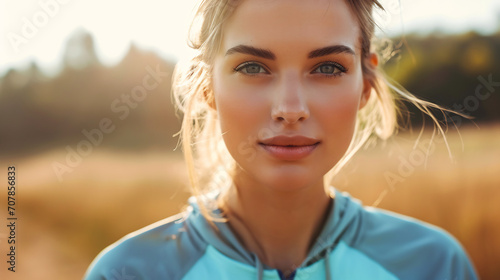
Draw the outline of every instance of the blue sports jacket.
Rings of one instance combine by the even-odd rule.
[[[446,232],[433,226],[414,219],[379,209],[363,206],[347,194],[335,191],[335,197],[326,222],[318,238],[304,261],[288,279],[315,279],[346,280],[367,279],[371,280],[384,279],[452,280],[477,279],[474,269],[466,254],[458,242]],[[185,212],[156,223],[126,236],[101,252],[91,264],[84,278],[91,280],[105,279],[114,280],[165,279],[199,280],[203,279],[226,280],[276,280],[285,279],[280,272],[261,263],[255,254],[246,250],[226,223],[216,223],[217,229],[212,228],[200,211],[195,199],[189,198],[190,206]]]

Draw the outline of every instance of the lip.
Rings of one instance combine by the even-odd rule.
[[[269,145],[276,146],[307,146],[316,144],[320,142],[320,141],[314,138],[310,138],[305,136],[298,135],[294,136],[290,136],[280,135],[278,136],[277,136],[265,139],[259,142],[259,144]]]
[[[267,152],[276,159],[288,161],[293,161],[302,159],[306,157],[312,153],[320,143],[320,141],[316,139],[303,136],[287,136],[282,135],[274,137],[265,139],[259,142],[259,145]]]

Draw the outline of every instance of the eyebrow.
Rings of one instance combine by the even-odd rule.
[[[247,54],[260,57],[267,59],[274,60],[276,59],[276,55],[272,52],[270,50],[259,48],[254,47],[246,45],[239,45],[229,49],[226,53],[226,56],[229,55],[236,53],[240,53]]]
[[[311,51],[308,55],[308,58],[314,58],[328,55],[333,54],[346,53],[348,54],[355,55],[355,53],[353,49],[347,46],[343,45],[332,45],[334,46],[329,46]]]
[[[226,52],[226,56],[237,53],[241,53],[261,57],[266,59],[275,60],[277,56],[273,52],[267,49],[259,48],[254,47],[246,45],[238,45],[231,48]],[[325,47],[310,51],[307,58],[313,58],[330,55],[331,54],[347,53],[348,54],[355,55],[355,51],[351,48],[345,45],[334,45]]]

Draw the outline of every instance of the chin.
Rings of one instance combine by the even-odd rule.
[[[291,192],[301,190],[316,185],[320,181],[322,185],[323,176],[320,174],[312,174],[303,170],[294,170],[291,167],[290,170],[284,170],[264,172],[268,174],[261,174],[260,178],[261,178],[263,185],[265,185],[269,188],[276,191]]]

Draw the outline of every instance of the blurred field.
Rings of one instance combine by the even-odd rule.
[[[1,170],[12,164],[16,165],[18,180],[18,261],[16,274],[6,272],[6,235],[5,226],[1,227],[1,252],[0,279],[80,279],[96,254],[106,246],[128,233],[178,212],[188,197],[185,167],[180,156],[164,152],[146,152],[130,153],[95,150],[71,173],[65,174],[62,182],[58,181],[51,166],[53,161],[64,161],[65,152],[63,148],[30,157],[1,159]],[[333,184],[338,188],[348,191],[367,205],[372,205],[377,202],[378,206],[421,219],[444,228],[453,234],[464,246],[471,256],[482,279],[500,279],[500,239],[499,208],[500,196],[500,125],[492,126],[483,125],[480,130],[474,127],[461,129],[462,139],[455,132],[448,135],[454,159],[449,158],[444,144],[434,144],[426,160],[421,160],[419,149],[411,149],[416,135],[401,134],[386,143],[360,152]],[[6,191],[2,191],[0,197],[2,204],[0,215],[2,222],[6,221],[5,201]],[[386,180],[389,175],[400,176],[391,184]],[[6,172],[1,171],[0,180],[6,182]],[[423,140],[431,138],[429,134],[424,134]]]

